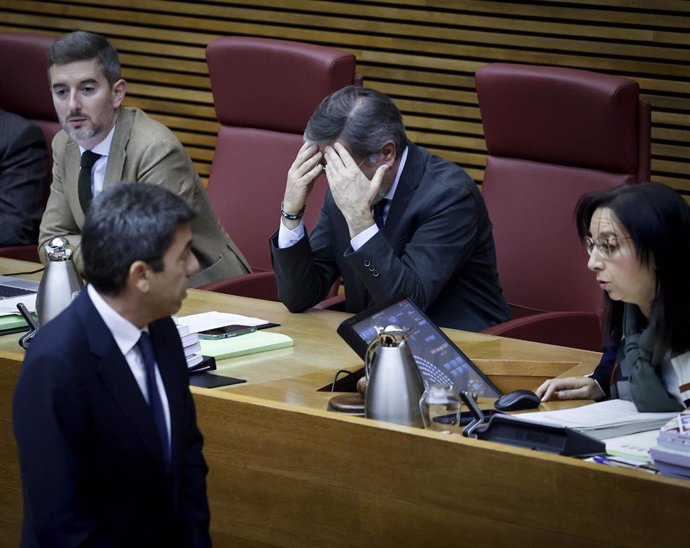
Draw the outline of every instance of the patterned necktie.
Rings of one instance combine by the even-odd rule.
[[[89,150],[85,150],[81,156],[80,170],[78,182],[78,194],[81,207],[85,214],[88,210],[93,196],[92,189],[92,170],[93,166],[102,156]]]
[[[162,444],[166,464],[170,465],[170,446],[168,438],[168,434],[162,402],[156,381],[155,372],[156,367],[154,354],[149,335],[142,331],[138,344],[145,367],[146,386],[148,395],[149,405],[151,409],[158,434]]]
[[[384,214],[385,208],[389,201],[388,199],[384,198],[373,205],[371,209],[373,214],[374,220],[379,229],[382,229],[384,225]]]

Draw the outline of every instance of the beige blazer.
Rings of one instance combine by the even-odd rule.
[[[251,270],[245,258],[221,226],[212,209],[205,190],[200,183],[192,162],[182,145],[168,128],[151,118],[140,109],[124,108],[119,112],[111,147],[103,186],[119,181],[159,184],[187,200],[198,214],[192,223],[193,249],[202,269],[190,279],[193,287],[225,278],[247,273]],[[47,206],[40,225],[39,248],[41,258],[45,263],[44,244],[56,236],[66,236],[75,248],[77,265],[81,271],[83,267],[80,249],[81,231],[85,217],[79,201],[77,184],[80,166],[80,153],[78,145],[64,131],[60,131],[53,140],[53,179]]]

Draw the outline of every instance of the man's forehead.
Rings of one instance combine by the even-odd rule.
[[[63,64],[53,64],[49,69],[51,84],[70,83],[76,82],[96,81],[105,79],[105,75],[103,67],[97,59],[81,60]]]
[[[322,152],[324,152],[324,151],[327,146],[331,146],[332,147],[337,143],[341,144],[351,155],[351,149],[348,143],[344,139],[340,138],[339,138],[334,141],[330,143],[325,143],[317,144],[318,149]]]

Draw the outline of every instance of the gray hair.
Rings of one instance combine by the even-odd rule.
[[[406,145],[407,139],[401,113],[388,96],[375,90],[351,85],[334,92],[322,101],[308,122],[304,135],[306,140],[316,144],[331,144],[338,139],[345,141],[349,146],[354,157],[364,159],[380,151],[387,142],[391,141],[395,142],[397,154],[400,154]]]
[[[175,231],[195,217],[195,213],[185,200],[160,186],[152,184],[119,182],[109,186],[94,199],[89,210],[83,227],[81,244],[85,277],[99,292],[110,295],[117,295],[125,286],[131,264],[138,260],[145,261],[156,273],[163,270],[163,256],[171,244]]]
[[[47,56],[47,66],[49,70],[54,64],[62,65],[78,61],[97,59],[103,69],[106,79],[111,86],[122,77],[118,53],[105,37],[97,34],[84,31],[77,31],[62,36],[49,50]]]

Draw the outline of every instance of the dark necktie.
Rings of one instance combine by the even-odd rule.
[[[372,207],[372,212],[375,222],[379,229],[382,229],[384,225],[384,212],[385,208],[389,201],[388,199],[384,198],[375,203]]]
[[[162,402],[156,381],[155,372],[156,367],[154,354],[149,336],[146,332],[142,332],[138,344],[145,367],[146,384],[149,403],[153,416],[157,431],[163,447],[164,457],[166,464],[170,464],[170,447],[168,439],[168,434]]]
[[[92,189],[92,167],[101,156],[101,155],[93,152],[89,150],[85,150],[81,156],[80,170],[78,182],[78,194],[81,207],[85,214],[88,210],[93,196]]]

